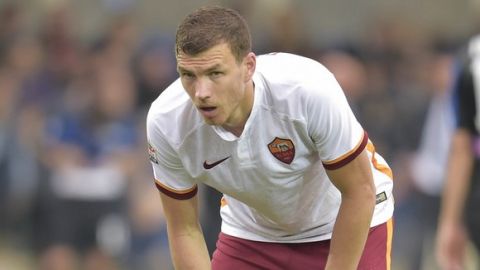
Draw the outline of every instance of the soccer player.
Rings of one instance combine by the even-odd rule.
[[[480,35],[472,38],[468,45],[467,53],[462,54],[462,64],[454,87],[456,106],[456,126],[451,143],[449,162],[443,194],[437,236],[437,258],[441,269],[448,270],[464,269],[466,245],[468,238],[472,241],[477,250],[480,251],[480,168],[479,164],[480,158],[480,113],[479,109],[480,103]]]
[[[294,54],[279,53],[257,56],[251,51],[251,37],[245,21],[235,10],[219,7],[204,7],[188,15],[178,27],[176,35],[176,51],[177,67],[180,77],[167,88],[151,106],[147,119],[147,130],[150,158],[167,220],[169,241],[174,265],[178,269],[390,269],[390,250],[392,238],[392,219],[394,204],[392,194],[392,172],[383,158],[377,153],[367,134],[355,118],[340,87],[332,74],[318,62]],[[201,183],[211,186],[224,194],[221,204],[222,229],[211,261],[199,223],[197,200],[197,187]]]

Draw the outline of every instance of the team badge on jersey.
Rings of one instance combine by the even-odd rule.
[[[149,160],[154,163],[157,164],[158,164],[157,153],[156,149],[149,143],[148,144],[148,148]]]
[[[275,138],[272,142],[268,144],[269,151],[271,152],[273,156],[282,162],[289,164],[293,161],[295,154],[295,147],[293,143],[290,139],[285,139],[277,137],[275,137]]]

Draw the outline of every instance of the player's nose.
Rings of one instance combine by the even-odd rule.
[[[194,85],[195,97],[199,99],[206,99],[211,97],[211,91],[210,86],[207,80],[199,79],[198,79]]]

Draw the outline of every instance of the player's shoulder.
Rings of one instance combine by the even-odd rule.
[[[289,53],[271,53],[269,54],[259,55],[257,59],[257,65],[256,72],[262,76],[267,83],[278,88],[297,88],[300,92],[301,89],[308,90],[316,89],[321,85],[333,79],[333,75],[326,67],[316,60],[306,57]]]
[[[147,118],[147,127],[156,127],[162,129],[162,132],[167,133],[173,129],[178,129],[179,124],[190,124],[198,118],[194,107],[182,85],[180,79],[176,79],[171,85],[167,87],[151,105],[148,111]],[[177,122],[177,124],[173,124],[173,120]]]
[[[257,59],[257,64],[256,73],[259,74],[266,87],[267,91],[272,93],[278,99],[287,99],[291,102],[296,102],[300,99],[307,99],[313,96],[321,96],[327,93],[331,87],[328,87],[336,82],[332,73],[324,66],[319,62],[313,59],[306,57],[289,53],[269,53],[271,54],[259,55]]]
[[[257,69],[261,72],[273,76],[277,75],[278,78],[300,77],[300,78],[312,75],[321,76],[330,74],[330,72],[319,62],[311,58],[290,53],[277,52],[267,54],[259,55],[257,59]]]
[[[189,102],[189,97],[183,89],[180,79],[177,79],[166,88],[152,103],[149,109],[148,118],[156,116],[169,115],[179,113],[183,107],[188,106]]]
[[[314,63],[319,63],[311,58],[296,54],[284,52],[272,52],[270,53],[262,54],[258,55],[258,58],[261,59],[266,62],[271,61],[290,61],[304,62],[309,63],[307,62]]]

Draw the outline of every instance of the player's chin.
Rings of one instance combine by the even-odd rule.
[[[204,122],[209,125],[215,126],[219,126],[223,124],[223,122],[218,119],[214,118],[210,118],[204,117]]]

